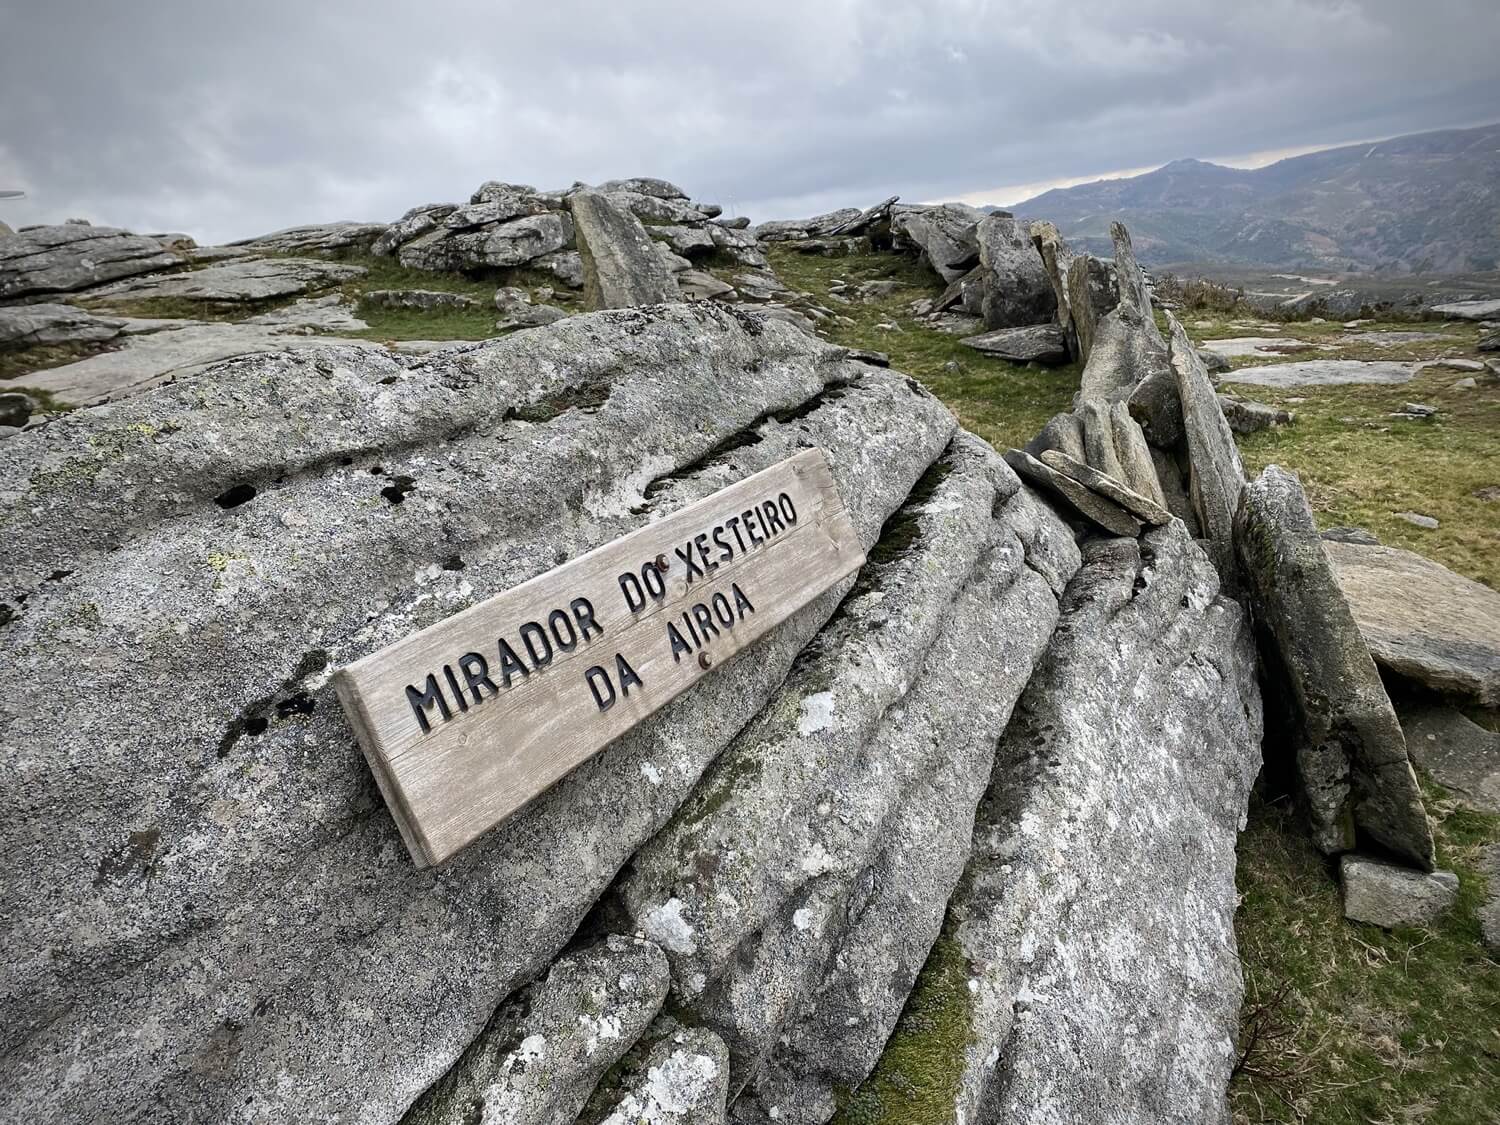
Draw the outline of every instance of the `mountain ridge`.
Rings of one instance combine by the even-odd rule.
[[[1185,157],[1140,175],[1049,190],[1013,207],[1019,217],[1049,219],[1071,240],[1094,253],[1109,248],[1108,222],[1117,219],[1129,226],[1141,259],[1156,264],[1198,262],[1350,272],[1455,272],[1496,269],[1500,262],[1500,123],[1471,128],[1431,131],[1293,156],[1258,169],[1237,169]]]

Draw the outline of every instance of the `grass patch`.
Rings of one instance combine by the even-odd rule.
[[[218,302],[179,297],[143,297],[131,299],[114,299],[105,297],[80,302],[81,306],[98,315],[153,319],[178,319],[214,322],[235,322],[291,304],[295,297],[273,298],[257,302],[245,301]]]
[[[1080,366],[1075,364],[1054,368],[1031,368],[983,355],[959,343],[960,339],[912,321],[909,305],[916,299],[938,297],[944,287],[938,276],[908,255],[870,252],[833,258],[798,253],[784,244],[770,244],[766,249],[773,270],[790,288],[810,293],[818,303],[853,322],[825,321],[819,327],[830,341],[846,346],[880,351],[890,355],[892,367],[917,378],[955,412],[963,425],[1001,450],[1027,443],[1054,413],[1069,409],[1079,382]],[[889,295],[866,304],[856,299],[844,304],[829,296],[829,287],[836,279],[852,283],[870,280],[895,280],[899,286]],[[879,324],[896,324],[901,331],[878,328]]]
[[[873,1073],[852,1092],[839,1092],[840,1107],[831,1125],[952,1125],[954,1110],[972,1027],[972,1002],[967,988],[968,964],[956,939],[949,933],[953,922],[949,919],[922,969],[893,1032]]]
[[[553,303],[567,305],[569,293],[558,281],[536,270],[497,271],[493,277],[478,278],[456,273],[439,273],[406,268],[393,258],[351,254],[340,260],[366,268],[367,273],[342,285],[339,289],[356,308],[356,314],[370,325],[368,330],[340,335],[379,340],[478,340],[500,335],[494,327],[499,317],[493,303],[496,290],[500,285],[513,285],[526,289],[536,301],[540,289],[550,286],[554,291]],[[360,300],[365,292],[384,289],[422,289],[470,296],[479,303],[475,308],[400,309],[372,306]]]
[[[1343,920],[1339,889],[1324,858],[1315,852],[1288,805],[1255,798],[1239,848],[1237,937],[1246,972],[1246,1025],[1241,1048],[1255,1027],[1260,1036],[1230,1087],[1231,1104],[1237,1123],[1305,1122],[1329,1125],[1407,1122],[1460,1125],[1496,1120],[1500,1097],[1500,966],[1481,943],[1477,912],[1485,893],[1475,865],[1479,845],[1500,838],[1500,819],[1459,807],[1436,786],[1425,785],[1427,806],[1433,817],[1440,866],[1459,873],[1461,887],[1456,908],[1432,930],[1385,930]]]
[[[1453,388],[1464,372],[1430,368],[1408,383],[1394,386],[1356,385],[1280,389],[1232,383],[1233,374],[1224,376],[1224,386],[1240,394],[1297,412],[1296,424],[1241,437],[1240,447],[1248,472],[1256,473],[1273,461],[1298,473],[1320,526],[1351,525],[1369,528],[1386,544],[1417,551],[1466,576],[1500,590],[1500,503],[1479,498],[1475,490],[1500,484],[1500,381],[1484,377],[1473,388]],[[1389,416],[1413,400],[1437,407],[1436,419],[1415,422]],[[1404,510],[1437,517],[1441,526],[1428,532],[1395,517]]]

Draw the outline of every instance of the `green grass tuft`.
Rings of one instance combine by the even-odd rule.
[[[956,939],[950,933],[953,922],[949,919],[922,969],[875,1071],[852,1092],[843,1092],[832,1125],[952,1125],[968,1045],[972,1034],[972,1001],[968,990],[969,966]]]

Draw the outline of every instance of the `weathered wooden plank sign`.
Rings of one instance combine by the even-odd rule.
[[[418,865],[438,864],[517,811],[556,781],[865,562],[862,549],[821,449],[798,454],[609,544],[346,666],[335,677],[336,689],[407,844]]]

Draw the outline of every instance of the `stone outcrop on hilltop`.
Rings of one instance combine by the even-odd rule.
[[[1164,338],[1123,227],[1110,262],[1072,252],[1053,228],[958,205],[879,205],[751,228],[661,180],[643,177],[549,191],[492,180],[463,203],[417,207],[393,223],[304,226],[222,249],[80,226],[0,237],[0,348],[63,342],[111,349],[26,378],[95,407],[29,421],[0,458],[0,643],[9,673],[0,683],[0,832],[8,961],[0,973],[0,1117],[51,1121],[658,1122],[821,1123],[890,1060],[946,1051],[945,1112],[960,1121],[1224,1121],[1241,987],[1233,928],[1235,843],[1262,755],[1261,655],[1292,682],[1271,681],[1276,718],[1294,700],[1301,800],[1330,855],[1372,838],[1419,868],[1434,860],[1403,740],[1355,621],[1385,664],[1369,583],[1340,587],[1293,479],[1273,471],[1247,484],[1213,379],[1175,321]],[[334,670],[814,446],[825,454],[866,563],[440,868],[415,868],[329,683]],[[1023,450],[994,451],[886,356],[833,346],[809,330],[832,314],[776,277],[760,244],[835,255],[851,240],[922,257],[949,286],[927,315],[992,354],[1083,363],[1078,397]],[[365,327],[339,292],[376,268],[353,254],[494,281],[498,338],[452,344],[338,339]],[[232,323],[112,314],[110,303],[172,298],[251,312]],[[434,285],[367,292],[361,309],[489,309]],[[1458,683],[1456,645],[1434,639],[1406,665]],[[951,992],[941,1028],[904,1015],[939,976]],[[112,248],[102,271],[81,261],[92,238]]]

